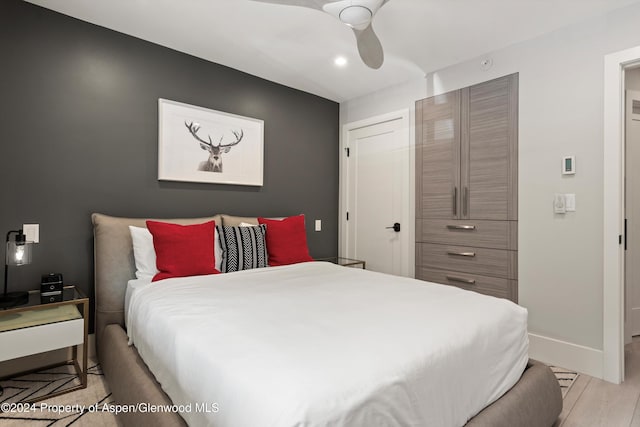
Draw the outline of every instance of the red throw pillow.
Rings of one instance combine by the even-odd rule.
[[[214,239],[215,221],[192,225],[182,225],[151,221],[146,221],[147,226],[153,237],[153,241],[156,254],[156,262],[159,272],[153,277],[152,281],[175,277],[214,274],[221,273],[215,267]]]
[[[266,240],[268,256],[268,264],[271,266],[285,265],[309,261],[313,261],[309,253],[306,238],[304,215],[299,215],[286,218],[282,220],[277,220],[262,218],[258,218],[259,224],[266,224]]]

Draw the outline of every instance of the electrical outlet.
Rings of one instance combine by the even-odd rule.
[[[316,221],[315,219],[315,231],[317,232],[321,231],[322,226],[321,225],[321,220],[317,219]]]
[[[26,236],[26,240],[35,243],[39,243],[39,224],[23,224],[23,232]]]

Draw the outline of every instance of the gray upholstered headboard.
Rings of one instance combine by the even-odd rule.
[[[124,302],[127,282],[135,277],[135,263],[133,254],[132,241],[128,226],[146,227],[146,219],[140,218],[129,218],[115,217],[94,213],[92,217],[94,232],[95,286],[95,324],[96,342],[99,343],[101,333],[106,326],[113,323],[121,325],[124,329]],[[195,224],[215,220],[217,224],[232,225],[237,225],[241,222],[257,223],[257,219],[253,217],[238,217],[226,215],[216,215],[209,217],[182,219],[159,219],[162,221],[180,224]]]

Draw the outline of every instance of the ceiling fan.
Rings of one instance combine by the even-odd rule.
[[[384,61],[384,53],[380,42],[371,25],[372,20],[376,13],[388,0],[297,0],[253,0],[253,1],[311,8],[325,12],[335,17],[343,23],[351,28],[356,36],[358,51],[364,63],[371,68],[376,69],[380,68]]]

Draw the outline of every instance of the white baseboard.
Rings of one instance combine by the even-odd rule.
[[[598,378],[602,379],[604,374],[603,369],[603,351],[535,334],[529,333],[529,357],[544,363],[569,369]]]

